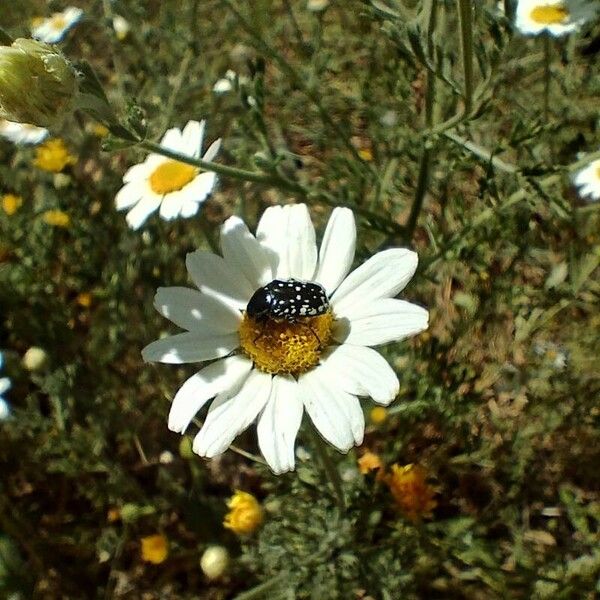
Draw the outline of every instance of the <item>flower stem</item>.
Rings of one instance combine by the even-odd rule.
[[[313,444],[321,462],[326,476],[333,489],[337,504],[340,511],[344,512],[346,507],[342,483],[337,467],[332,459],[326,444],[318,433],[314,428],[310,427]]]
[[[549,118],[550,107],[549,100],[550,89],[551,71],[550,67],[551,63],[551,46],[550,35],[547,31],[543,33],[544,55],[544,122],[547,123]]]
[[[234,600],[256,600],[266,598],[269,592],[271,592],[286,581],[290,576],[286,573],[282,573],[275,576],[263,583],[247,591],[235,596]]]
[[[139,145],[145,149],[183,163],[198,167],[206,171],[211,171],[229,177],[242,180],[275,185],[279,187],[285,187],[289,189],[291,187],[286,182],[268,174],[241,169],[192,157],[167,149],[156,143],[146,140],[142,140]]]
[[[457,0],[458,7],[459,25],[461,40],[461,47],[465,89],[464,90],[465,114],[469,114],[472,110],[474,85],[473,66],[473,11],[472,0]]]

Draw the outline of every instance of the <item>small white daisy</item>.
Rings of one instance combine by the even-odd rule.
[[[50,17],[46,19],[41,18],[35,19],[32,25],[32,37],[46,43],[54,44],[63,40],[68,31],[80,21],[83,15],[83,10],[76,7],[67,7],[64,11],[55,13]]]
[[[600,159],[590,163],[576,174],[573,180],[574,184],[579,188],[579,194],[584,198],[594,201],[600,200]]]
[[[203,250],[187,254],[186,267],[197,289],[182,287],[158,288],[154,307],[186,332],[156,340],[141,352],[145,360],[174,364],[213,361],[185,382],[173,399],[168,425],[171,430],[183,434],[198,411],[214,397],[203,426],[194,439],[193,450],[204,458],[224,453],[235,437],[256,420],[259,448],[273,471],[278,474],[295,469],[294,444],[305,409],[321,436],[343,453],[363,441],[365,422],[358,396],[367,396],[385,406],[394,400],[399,388],[398,378],[386,360],[372,347],[407,338],[427,328],[428,310],[395,297],[410,280],[417,266],[417,254],[407,249],[388,249],[375,255],[349,274],[355,254],[356,230],[352,210],[337,207],[331,214],[319,250],[307,206],[302,204],[269,207],[262,216],[255,237],[241,219],[231,216],[221,229],[222,257]]]
[[[40,127],[31,124],[19,123],[6,120],[0,119],[0,135],[16,144],[29,144],[33,145],[38,144],[45,140],[48,136],[49,132],[46,128]]]
[[[125,18],[120,15],[115,15],[113,19],[113,26],[116,36],[119,41],[123,41],[129,33],[131,28],[129,22]]]
[[[516,26],[520,32],[526,35],[535,35],[546,32],[558,37],[577,31],[585,22],[593,18],[599,7],[583,0],[519,0],[516,12]]]
[[[154,211],[160,208],[159,213],[164,220],[171,220],[180,216],[186,218],[193,216],[212,191],[217,180],[215,172],[201,171],[196,167],[154,153],[149,155],[144,162],[133,166],[126,172],[123,178],[124,186],[117,194],[115,199],[117,210],[129,209],[126,219],[131,228],[138,229]],[[182,132],[179,128],[170,128],[162,138],[160,145],[165,148],[193,158],[200,158],[205,126],[205,122],[189,121]],[[212,161],[217,154],[222,140],[216,139],[201,158],[206,161]]]

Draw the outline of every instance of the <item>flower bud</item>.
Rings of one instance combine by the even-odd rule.
[[[209,546],[204,552],[200,560],[200,567],[208,579],[212,580],[217,579],[224,575],[229,564],[229,554],[226,548],[222,546]]]
[[[19,38],[9,46],[0,46],[0,118],[45,127],[57,122],[71,107],[77,91],[77,78],[75,70],[66,58],[54,47],[44,43],[29,39]]]
[[[33,346],[28,349],[23,356],[22,361],[23,366],[26,370],[34,372],[44,368],[48,360],[48,355],[42,348]]]

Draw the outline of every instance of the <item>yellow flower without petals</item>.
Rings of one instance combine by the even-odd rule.
[[[5,213],[9,216],[13,216],[22,205],[23,201],[22,197],[14,194],[6,194],[2,196],[1,202],[2,206]]]
[[[167,538],[159,533],[154,535],[148,536],[141,539],[141,548],[142,560],[154,564],[160,564],[167,558],[169,551],[169,547]]]
[[[372,151],[368,148],[363,148],[358,151],[359,156],[365,161],[370,163],[373,159],[373,155]]]
[[[77,295],[76,299],[76,303],[80,306],[84,308],[88,308],[91,306],[92,302],[92,294],[88,292],[82,292]]]
[[[370,412],[370,419],[372,423],[377,425],[381,424],[386,421],[388,413],[387,409],[383,407],[379,406],[373,408]]]
[[[62,139],[58,138],[49,140],[36,148],[36,156],[34,160],[34,165],[41,169],[49,172],[58,173],[62,171],[65,167],[76,163],[76,157],[70,154]]]
[[[60,210],[48,210],[43,213],[43,218],[46,223],[52,226],[64,228],[70,227],[71,223],[70,218],[68,214]]]
[[[231,530],[238,535],[248,535],[254,532],[263,522],[263,511],[257,499],[251,494],[240,490],[236,490],[235,494],[228,500],[227,505],[230,510],[226,515],[223,523],[224,527]]]
[[[358,459],[358,467],[361,474],[365,475],[372,471],[377,470],[382,470],[383,464],[379,456],[373,452],[367,451]]]
[[[395,464],[391,468],[391,474],[387,476],[386,482],[398,507],[405,517],[414,523],[418,522],[423,518],[432,518],[432,512],[438,504],[434,497],[436,492],[434,487],[427,483],[427,473],[425,469],[417,465],[409,464],[402,466]]]

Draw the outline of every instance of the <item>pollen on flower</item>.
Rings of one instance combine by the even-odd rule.
[[[151,174],[149,178],[150,187],[154,193],[162,195],[181,190],[186,185],[192,181],[196,176],[199,170],[195,167],[175,160],[167,160],[158,165]]]
[[[247,492],[236,490],[235,494],[228,500],[227,505],[230,510],[226,515],[223,522],[223,526],[237,534],[248,535],[252,533],[262,524],[263,518],[263,511],[257,499],[251,494]]]
[[[333,320],[333,315],[329,310],[327,313],[313,317],[306,317],[294,322],[283,320],[266,319],[262,321],[253,319],[245,314],[238,331],[242,350],[251,358],[258,369],[271,374],[284,373],[296,375],[303,373],[318,364],[321,352],[326,346],[330,340]]]
[[[391,468],[391,473],[386,477],[386,482],[397,505],[406,518],[413,522],[418,522],[423,518],[430,518],[437,504],[435,497],[436,489],[427,482],[427,473],[425,469],[417,465],[409,464],[402,466],[395,464]]]
[[[67,166],[76,163],[76,157],[70,154],[62,139],[59,138],[50,140],[36,148],[36,156],[34,160],[34,165],[43,170],[50,172],[59,173]]]
[[[551,25],[564,23],[569,18],[569,13],[564,4],[558,4],[556,5],[547,5],[537,6],[533,8],[530,14],[530,18],[536,23],[544,25]]]

